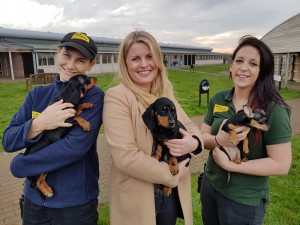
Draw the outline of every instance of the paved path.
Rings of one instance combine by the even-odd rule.
[[[9,167],[10,163],[12,159],[17,153],[12,154],[6,153],[0,153],[0,225],[20,225],[21,223],[20,219],[19,202],[19,198],[22,192],[22,187],[23,179],[18,179],[13,177],[10,172]],[[293,133],[293,135],[300,135],[300,120],[299,116],[300,108],[300,99],[288,100],[287,102],[292,108],[291,122]],[[108,167],[105,161],[109,161],[110,156],[102,152],[99,152],[100,158],[100,169],[101,173],[100,184],[101,193],[107,192],[108,188],[107,183],[103,182],[103,180],[107,180],[108,174]],[[107,145],[105,138],[103,134],[101,134],[98,139],[98,145],[102,147],[97,149],[105,149]],[[203,120],[202,116],[197,117],[193,117],[192,119],[199,127]],[[105,199],[105,195],[100,195],[100,202],[104,202],[108,199]]]

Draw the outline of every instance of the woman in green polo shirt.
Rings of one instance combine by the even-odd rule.
[[[229,90],[221,91],[212,97],[208,106],[208,110],[201,128],[206,149],[211,150],[208,158],[204,176],[202,181],[201,190],[202,215],[204,225],[262,224],[265,213],[269,190],[268,177],[275,175],[286,175],[290,168],[292,156],[291,149],[291,143],[290,108],[284,101],[277,91],[273,80],[274,68],[274,57],[269,47],[257,38],[250,36],[244,36],[240,41],[232,56],[232,62],[230,68],[230,76],[235,86]],[[249,154],[246,155],[249,161],[238,164],[230,161],[226,155],[217,147],[222,146],[242,149],[241,142],[237,146],[231,145],[229,134],[219,129],[222,123],[241,109],[246,104],[251,107],[263,109],[267,114],[267,120],[270,130],[264,133],[252,128],[238,134],[239,142],[248,136],[249,140]],[[228,184],[228,171],[230,171],[230,181]],[[242,131],[239,127],[237,131]]]

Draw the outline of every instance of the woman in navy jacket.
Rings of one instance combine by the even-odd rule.
[[[93,103],[93,108],[82,112],[81,117],[90,122],[92,131],[86,132],[79,126],[74,126],[65,137],[33,154],[25,155],[21,152],[11,161],[11,172],[16,177],[21,178],[39,175],[43,173],[48,173],[47,182],[54,190],[54,195],[51,199],[43,197],[37,189],[30,186],[30,182],[26,178],[24,188],[25,200],[24,204],[23,225],[32,224],[81,224],[97,224],[98,216],[97,210],[99,189],[98,181],[99,177],[99,164],[96,145],[99,129],[102,123],[102,114],[104,93],[99,87],[92,87],[80,101]],[[26,148],[34,144],[41,138],[43,131],[54,129],[58,127],[68,127],[72,124],[64,123],[66,119],[75,115],[75,111],[72,104],[60,101],[48,106],[51,101],[61,90],[64,83],[77,74],[83,74],[92,69],[97,53],[97,47],[93,40],[85,34],[72,32],[66,35],[61,41],[57,53],[57,57],[59,73],[53,84],[37,87],[30,91],[24,102],[3,134],[3,146],[6,152],[15,152]]]

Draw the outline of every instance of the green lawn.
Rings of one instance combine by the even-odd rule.
[[[271,189],[270,196],[270,203],[267,209],[267,213],[264,224],[269,225],[300,225],[300,216],[298,212],[300,212],[300,187],[299,183],[300,177],[299,173],[300,169],[300,136],[295,136],[292,141],[293,151],[293,161],[291,169],[288,176],[278,177],[271,177],[270,182]],[[227,76],[224,76],[224,72],[228,70],[228,65],[217,65],[213,66],[195,66],[195,72],[189,72],[189,67],[178,70],[169,70],[169,77],[174,87],[175,95],[185,111],[190,116],[204,115],[206,111],[206,99],[207,95],[203,94],[201,100],[201,107],[198,106],[199,90],[199,84],[202,79],[208,79],[210,86],[210,97],[217,92],[231,87],[232,84]],[[9,83],[0,83],[0,103],[1,107],[0,130],[1,141],[4,129],[6,128],[15,112],[16,112],[26,97],[27,93],[24,81]],[[192,177],[193,200],[194,218],[194,224],[198,225],[202,224],[201,219],[199,194],[196,192],[197,178],[197,174]],[[98,76],[98,86],[105,91],[112,86],[113,75],[102,75]],[[99,220],[98,224],[104,225],[109,224],[109,216],[107,204],[100,206],[99,215]],[[279,92],[285,100],[296,98],[300,98],[300,92],[282,88]],[[178,225],[182,225],[183,221],[178,221]],[[0,152],[3,151],[2,145],[0,145]]]

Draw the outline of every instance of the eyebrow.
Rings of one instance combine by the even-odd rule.
[[[242,56],[238,56],[234,59],[244,59],[244,57]],[[254,61],[259,62],[260,60],[253,58],[251,59],[250,60],[250,61]]]

